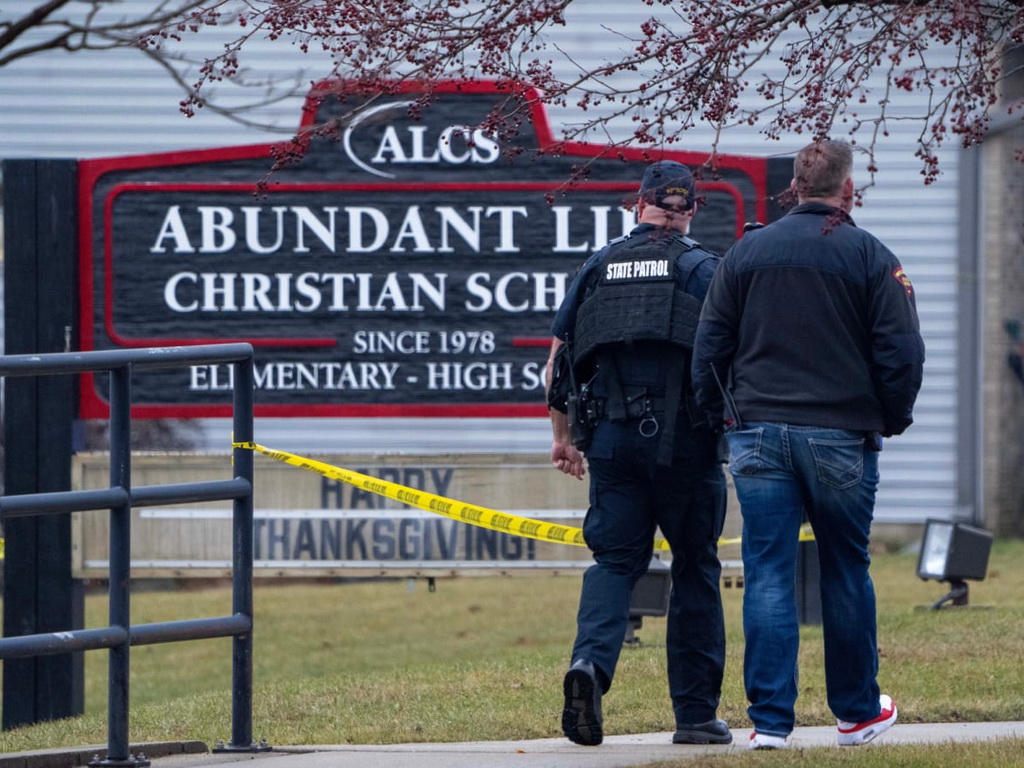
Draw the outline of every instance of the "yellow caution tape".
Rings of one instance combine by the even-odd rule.
[[[252,450],[284,463],[334,479],[414,507],[462,522],[492,530],[554,543],[585,546],[582,529],[518,516],[454,500],[328,464],[280,450],[270,449],[253,442],[233,442],[233,447]],[[808,524],[801,527],[800,541],[814,540]],[[670,551],[668,541],[659,538],[654,541],[654,549]],[[740,538],[719,539],[719,546],[740,543]]]
[[[4,560],[5,548],[5,539],[2,537],[0,537],[0,560]]]
[[[283,451],[269,449],[254,443],[244,443],[234,442],[233,447],[251,449],[284,463],[323,475],[417,508],[476,526],[544,541],[582,546],[586,546],[581,529],[517,516],[449,499],[424,491],[407,487]]]

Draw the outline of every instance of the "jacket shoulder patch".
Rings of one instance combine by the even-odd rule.
[[[911,282],[909,278],[902,267],[900,267],[893,271],[892,275],[904,288],[908,296],[912,295],[913,289]]]

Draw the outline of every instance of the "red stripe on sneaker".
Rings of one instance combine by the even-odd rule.
[[[854,733],[876,724],[884,721],[892,717],[895,706],[894,705],[882,710],[877,717],[869,721],[862,723],[854,724],[848,728],[838,727],[839,732],[845,734]]]

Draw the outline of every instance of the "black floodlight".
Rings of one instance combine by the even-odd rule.
[[[627,644],[639,643],[634,632],[642,626],[642,616],[663,616],[667,615],[671,590],[671,570],[669,565],[663,562],[655,555],[650,562],[648,571],[641,577],[635,586],[631,595],[629,620],[624,641]]]
[[[950,582],[951,591],[931,607],[937,610],[948,602],[957,606],[968,605],[968,587],[965,580],[983,580],[986,574],[993,537],[992,532],[956,521],[927,520],[916,573],[922,579]]]

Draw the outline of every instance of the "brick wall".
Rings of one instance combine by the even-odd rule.
[[[1024,353],[1024,156],[1024,125],[1019,125],[990,137],[983,146],[981,226],[984,257],[981,300],[982,312],[984,439],[982,462],[986,516],[991,528],[1001,535],[1024,536],[1024,375],[1019,377],[1010,365],[1009,355]]]

